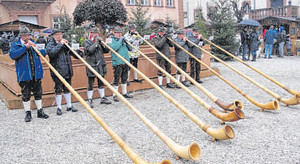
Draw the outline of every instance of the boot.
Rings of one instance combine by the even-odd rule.
[[[168,88],[174,88],[174,85],[170,83],[167,83],[166,86]]]
[[[57,115],[60,115],[58,116],[62,115],[62,110],[59,108],[57,108]]]
[[[183,81],[182,84],[187,87],[189,87],[190,86],[187,81]]]
[[[200,79],[195,81],[199,82],[197,83],[203,83],[203,81],[201,81]]]
[[[43,118],[47,119],[49,116],[48,115],[44,113],[44,112],[42,108],[38,110],[37,113],[37,117],[39,118]]]
[[[133,96],[128,94],[129,93],[127,93],[122,95],[126,98],[133,98]]]
[[[111,104],[111,100],[110,102],[106,97],[102,97],[100,100],[100,104]]]
[[[67,112],[68,111],[72,110],[72,112],[77,112],[78,110],[72,106],[69,108],[67,108]]]
[[[93,100],[92,99],[88,99],[88,102],[91,108],[94,108],[93,104]]]
[[[142,80],[136,79],[134,79],[134,82],[137,83],[142,83]]]
[[[26,111],[25,122],[30,122],[32,120],[31,111]]]
[[[117,96],[115,95],[114,94],[113,99],[115,102],[119,102],[119,100]]]

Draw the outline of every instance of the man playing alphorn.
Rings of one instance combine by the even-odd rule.
[[[160,28],[159,26],[158,32],[153,39],[154,44],[156,48],[168,58],[170,59],[171,57],[170,47],[173,47],[173,44],[169,41],[167,37],[166,30],[162,25]],[[171,73],[171,64],[162,57],[161,56],[159,53],[156,53],[156,59],[159,66],[163,68],[163,66],[170,75]],[[158,82],[160,87],[162,88],[163,76],[162,72],[158,70]],[[167,84],[166,85],[167,88],[174,88],[174,87],[170,82],[170,78],[166,77]]]
[[[194,58],[190,57],[190,75],[193,79],[195,76],[195,80],[199,83],[203,83],[204,82],[200,80],[200,76],[201,64],[197,61]],[[193,28],[193,33],[190,33],[192,34],[188,36],[188,39],[192,42],[201,47],[204,45],[204,41],[201,34],[198,33],[199,29],[196,27]],[[202,56],[202,51],[197,47],[193,45],[192,44],[192,48],[190,48],[190,53],[191,53],[197,58],[200,60],[201,60]]]
[[[39,57],[32,47],[36,45],[34,41],[30,39],[30,30],[24,25],[20,27],[20,40],[12,43],[10,50],[10,56],[15,62],[17,76],[17,80],[21,88],[23,105],[26,111],[25,122],[30,122],[32,119],[30,108],[30,95],[33,91],[36,106],[38,110],[37,115],[38,118],[48,118],[49,116],[45,114],[42,108],[42,91],[41,80],[43,77],[43,70],[40,58]],[[41,52],[44,56],[46,54],[46,50],[41,50]]]
[[[73,75],[73,71],[71,58],[70,55],[75,55],[64,45],[69,43],[66,39],[63,39],[62,33],[63,32],[58,29],[53,29],[52,37],[48,43],[46,47],[50,60],[50,63],[67,82],[71,85],[71,79]],[[51,76],[55,84],[55,87],[54,87],[56,95],[55,97],[57,106],[57,115],[62,115],[62,108],[61,104],[62,98],[62,92],[64,92],[64,96],[67,104],[67,111],[77,112],[78,110],[73,107],[71,103],[71,94],[69,90],[67,88],[51,70]]]
[[[114,77],[113,85],[116,90],[118,91],[120,78],[121,78],[121,81],[122,93],[125,98],[133,98],[133,96],[128,94],[127,91],[127,86],[128,70],[128,66],[117,56],[112,52],[111,53],[111,54]],[[125,41],[125,39],[122,35],[122,30],[120,27],[116,27],[114,30],[114,35],[112,39],[112,43],[109,46],[124,58],[129,62],[130,61],[128,51],[132,50],[132,47],[128,45]],[[113,95],[113,100],[117,102],[119,101],[118,97],[114,94]]]
[[[84,44],[85,52],[86,56],[87,55],[86,59],[87,63],[93,67],[104,79],[105,74],[106,76],[107,70],[104,55],[104,53],[108,53],[109,49],[104,45],[100,42],[104,40],[99,36],[99,32],[97,28],[93,27],[91,30],[90,39],[86,40]],[[93,93],[93,89],[95,78],[96,77],[94,73],[86,67],[86,71],[88,78],[88,89],[87,93],[89,104],[93,109],[93,99],[92,101]],[[111,102],[105,97],[105,93],[104,84],[99,78],[97,78],[98,84],[98,90],[100,97],[100,103],[103,104],[111,104]]]

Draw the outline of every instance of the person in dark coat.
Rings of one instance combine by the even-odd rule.
[[[187,40],[187,38],[184,33],[184,31],[180,29],[176,32],[177,36],[175,40],[175,41],[180,47],[176,46],[178,45],[174,45],[175,47],[175,57],[176,63],[182,70],[186,72],[187,67],[187,63],[189,60],[189,56],[185,51],[180,48],[181,47],[188,51],[190,46],[190,45]],[[185,80],[185,76],[183,75],[178,71],[177,70],[176,77],[177,79],[180,83],[180,77],[181,77],[183,85],[184,85],[187,87],[189,87],[189,84]],[[176,88],[180,88],[177,84],[176,87]]]
[[[47,42],[45,38],[43,37],[45,36],[40,35],[38,39],[35,41],[39,44],[45,44],[46,47],[47,43]]]
[[[168,35],[166,33],[166,29],[163,27],[159,27],[158,32],[152,40],[156,48],[169,59],[171,58],[171,54],[170,47],[172,47],[174,46],[172,42],[167,39]],[[156,53],[156,58],[157,62],[160,67],[165,68],[167,73],[171,74],[171,64],[162,57],[161,56],[159,53]],[[162,72],[158,70],[158,82],[160,87],[162,88],[163,76]],[[166,77],[167,84],[166,87],[169,88],[174,88],[174,87],[170,82],[170,78]]]
[[[125,98],[133,98],[133,96],[128,94],[127,91],[128,68],[128,67],[125,62],[120,59],[115,53],[111,52],[111,57],[114,74],[113,88],[114,87],[118,91],[120,78],[121,78],[121,81],[122,93]],[[114,29],[114,35],[112,39],[112,43],[108,45],[121,56],[129,62],[130,62],[129,53],[132,49],[132,47],[128,45],[125,41],[125,39],[122,35],[122,30],[119,26]],[[118,97],[114,94],[113,95],[113,99],[116,103],[117,102],[119,101]]]
[[[251,34],[247,31],[249,31],[248,25],[247,27],[246,25],[241,33],[241,44],[243,52],[242,56],[242,60],[244,61],[248,60],[246,59],[246,55],[248,52],[249,46],[248,48],[249,40],[249,34]]]
[[[250,61],[256,61],[257,52],[259,48],[260,43],[258,33],[257,35],[256,29],[253,29],[251,34],[250,35],[250,50],[252,54],[252,60]]]
[[[104,53],[108,53],[109,49],[100,42],[104,40],[99,36],[99,30],[95,27],[91,29],[90,39],[87,39],[84,44],[85,52],[86,56],[87,55],[86,59],[87,63],[91,66],[104,78],[107,72],[106,64],[105,62]],[[87,95],[89,104],[93,109],[93,99],[92,101],[93,93],[93,89],[94,83],[96,76],[90,69],[86,68],[86,72],[88,77],[88,88]],[[111,102],[105,97],[105,93],[104,84],[99,78],[97,78],[98,84],[98,90],[100,97],[100,103],[103,104],[111,104]]]
[[[71,79],[73,75],[73,70],[72,66],[71,55],[75,55],[64,45],[69,43],[68,42],[68,41],[62,37],[62,33],[63,32],[58,29],[53,29],[52,38],[48,43],[46,47],[50,60],[50,63],[63,78],[71,85]],[[64,92],[64,96],[67,104],[67,111],[77,112],[78,110],[73,107],[71,101],[71,94],[69,90],[67,88],[51,70],[51,76],[55,84],[55,87],[54,87],[56,95],[55,97],[57,106],[57,115],[62,115],[62,108],[61,104],[62,96],[62,92]]]
[[[9,52],[10,48],[10,44],[8,38],[7,40],[7,36],[8,35],[4,34],[2,36],[1,43],[2,41],[1,47],[3,54],[7,54]]]
[[[35,100],[35,104],[38,110],[37,115],[38,118],[48,118],[49,116],[45,114],[42,108],[42,91],[41,80],[43,77],[43,70],[40,58],[39,57],[32,47],[37,43],[30,39],[30,30],[24,25],[20,27],[20,40],[13,42],[11,46],[9,55],[11,59],[15,60],[15,64],[18,84],[21,88],[23,105],[26,111],[25,122],[30,122],[32,119],[30,108],[31,107],[30,102],[31,92],[33,92]],[[42,55],[46,55],[45,49],[41,51]]]
[[[193,79],[195,76],[195,80],[199,83],[203,83],[204,82],[200,80],[200,76],[201,64],[197,61],[194,58],[190,57],[190,75]],[[193,32],[192,34],[188,36],[188,39],[197,45],[201,47],[205,44],[204,39],[203,39],[201,34],[198,33],[199,30],[196,26],[194,29],[193,27]],[[197,58],[198,58],[200,61],[202,57],[203,57],[201,49],[200,49],[197,47],[192,45],[192,47],[190,49],[190,53],[191,53]]]
[[[286,39],[286,32],[284,28],[284,26],[283,28],[281,25],[280,30],[277,35],[277,41],[279,45],[278,50],[279,48],[279,57],[282,57],[283,59],[284,55],[284,46]]]

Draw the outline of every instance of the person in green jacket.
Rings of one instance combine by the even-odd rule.
[[[125,98],[133,98],[133,96],[128,94],[127,92],[127,88],[128,70],[129,68],[115,53],[111,52],[111,58],[113,69],[114,76],[113,85],[116,90],[118,91],[120,78],[121,78],[121,81],[122,93]],[[114,29],[114,35],[112,39],[112,43],[108,45],[120,55],[129,62],[130,62],[129,53],[132,49],[132,47],[127,44],[124,37],[122,35],[122,30],[119,26]],[[113,94],[113,101],[118,102],[119,100],[115,94]]]

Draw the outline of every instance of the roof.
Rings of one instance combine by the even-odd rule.
[[[18,20],[16,20],[9,22],[1,24],[0,25],[0,31],[19,31],[19,26],[22,25],[26,25],[30,30],[35,29],[42,29],[46,28],[46,27],[39,25],[34,24],[27,22],[23,21],[16,19]]]
[[[269,16],[262,19],[256,21],[260,21],[258,22],[263,21],[267,19],[278,19],[285,20],[293,22],[300,22],[300,20],[294,17],[277,17]]]

